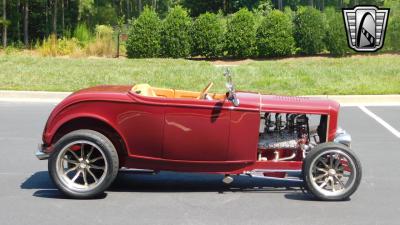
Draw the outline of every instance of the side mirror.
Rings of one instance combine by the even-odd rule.
[[[227,94],[228,100],[232,102],[235,107],[239,106],[240,102],[238,98],[236,96],[235,88],[233,83],[232,81],[232,77],[231,72],[229,68],[227,68],[224,73],[224,77],[225,76],[227,80],[226,85],[227,90],[228,90]]]

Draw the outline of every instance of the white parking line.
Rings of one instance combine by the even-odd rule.
[[[381,118],[369,110],[364,106],[359,106],[360,109],[365,113],[375,120],[387,129],[393,134],[397,137],[400,138],[400,132],[398,131],[393,127]]]

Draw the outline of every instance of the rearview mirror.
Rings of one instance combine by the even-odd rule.
[[[227,79],[226,86],[228,93],[227,91],[228,97],[227,95],[228,100],[232,102],[235,107],[239,106],[240,103],[238,98],[236,96],[235,88],[233,83],[232,81],[232,77],[231,72],[229,68],[228,68],[224,70],[224,75],[226,78]]]

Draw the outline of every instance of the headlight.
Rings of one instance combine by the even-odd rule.
[[[338,128],[336,132],[336,134],[334,140],[335,143],[340,143],[344,145],[345,145],[350,148],[351,146],[351,135],[341,128]]]

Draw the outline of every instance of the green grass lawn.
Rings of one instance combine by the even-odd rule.
[[[102,84],[124,84],[147,83],[153,86],[192,90],[200,90],[206,86],[209,81],[214,81],[213,91],[223,92],[225,79],[222,75],[224,68],[214,66],[211,62],[177,59],[89,59],[85,58],[79,59],[42,57],[18,55],[0,55],[0,90],[35,90],[58,91],[72,91],[91,86]],[[304,58],[292,58],[279,60],[253,61],[232,68],[236,85],[238,90],[259,91],[265,93],[292,95],[335,94],[400,94],[400,55],[379,55],[377,56],[358,56],[343,58],[312,57]]]

